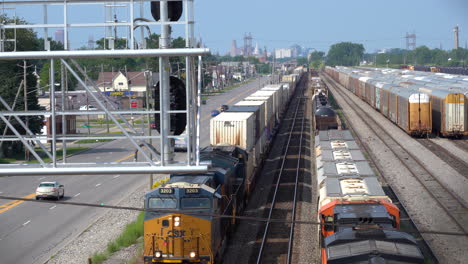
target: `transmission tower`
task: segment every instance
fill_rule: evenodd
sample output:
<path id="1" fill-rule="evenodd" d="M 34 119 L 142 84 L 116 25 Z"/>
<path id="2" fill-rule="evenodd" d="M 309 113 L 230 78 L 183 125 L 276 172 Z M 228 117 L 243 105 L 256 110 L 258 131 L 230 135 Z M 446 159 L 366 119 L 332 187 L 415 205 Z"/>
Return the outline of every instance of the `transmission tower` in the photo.
<path id="1" fill-rule="evenodd" d="M 409 50 L 414 50 L 416 47 L 416 34 L 414 32 L 410 34 L 410 33 L 407 32 L 405 37 L 406 39 L 406 49 Z"/>
<path id="2" fill-rule="evenodd" d="M 252 39 L 253 39 L 251 34 L 250 31 L 247 35 L 247 32 L 244 37 L 244 56 L 248 57 L 252 56 Z"/>

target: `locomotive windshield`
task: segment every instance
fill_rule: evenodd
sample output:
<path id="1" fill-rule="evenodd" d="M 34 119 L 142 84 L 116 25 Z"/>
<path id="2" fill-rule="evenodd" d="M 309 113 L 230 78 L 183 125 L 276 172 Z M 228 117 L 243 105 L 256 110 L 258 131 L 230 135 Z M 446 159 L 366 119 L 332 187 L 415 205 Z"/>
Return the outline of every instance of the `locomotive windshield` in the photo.
<path id="1" fill-rule="evenodd" d="M 211 200 L 208 198 L 182 198 L 181 201 L 181 205 L 182 209 L 207 209 L 211 208 Z"/>
<path id="2" fill-rule="evenodd" d="M 153 197 L 149 199 L 148 204 L 148 208 L 167 209 L 173 209 L 177 207 L 177 200 L 174 198 L 167 198 Z"/>

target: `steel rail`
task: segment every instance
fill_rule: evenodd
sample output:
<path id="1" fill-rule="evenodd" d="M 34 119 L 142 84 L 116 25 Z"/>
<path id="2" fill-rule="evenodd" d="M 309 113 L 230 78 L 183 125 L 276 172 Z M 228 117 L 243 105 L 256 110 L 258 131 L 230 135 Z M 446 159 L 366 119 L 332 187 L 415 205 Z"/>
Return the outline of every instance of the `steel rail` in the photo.
<path id="1" fill-rule="evenodd" d="M 461 199 L 456 196 L 431 173 L 425 167 L 415 156 L 410 153 L 396 140 L 386 131 L 378 125 L 375 120 L 356 103 L 351 100 L 347 100 L 346 103 L 355 110 L 359 117 L 374 133 L 384 144 L 389 150 L 391 150 L 398 159 L 436 202 L 446 213 L 448 217 L 452 220 L 459 229 L 466 234 L 468 233 L 464 226 L 457 217 L 453 215 L 453 209 L 449 210 L 448 206 L 440 200 L 445 198 L 445 199 L 450 200 L 450 205 L 454 205 L 462 210 L 466 210 L 466 207 Z M 437 184 L 437 187 L 429 187 L 421 177 L 423 177 L 413 170 L 415 169 L 408 165 L 407 159 L 400 156 L 405 154 L 413 160 L 427 176 L 432 178 L 431 182 Z M 326 76 L 329 84 L 338 89 L 347 91 L 349 91 L 340 84 Z M 438 190 L 444 190 L 444 194 L 451 197 L 443 197 L 439 198 L 433 193 Z M 392 142 L 390 143 L 385 140 L 383 135 L 387 135 L 387 138 Z M 399 151 L 395 150 L 395 147 L 399 148 Z M 395 145 L 391 148 L 390 144 Z M 374 126 L 369 123 L 374 123 Z M 381 133 L 376 131 L 378 129 Z M 352 107 L 353 104 L 356 107 Z M 368 118 L 364 118 L 365 115 Z"/>
<path id="2" fill-rule="evenodd" d="M 463 160 L 455 155 L 447 149 L 442 146 L 437 144 L 426 138 L 422 138 L 417 140 L 420 144 L 432 152 L 441 159 L 447 163 L 451 165 L 451 167 L 459 173 L 464 177 L 468 179 L 468 164 Z"/>
<path id="3" fill-rule="evenodd" d="M 283 175 L 284 167 L 286 160 L 292 136 L 297 118 L 297 115 L 299 111 L 299 107 L 301 104 L 302 98 L 299 98 L 295 111 L 291 127 L 286 145 L 286 148 L 284 152 L 280 170 L 276 184 L 268 216 L 262 240 L 256 262 L 257 264 L 261 264 L 263 253 L 267 239 L 268 234 L 270 226 L 270 222 L 276 202 L 276 199 L 281 179 Z M 301 134 L 304 132 L 302 130 Z"/>
<path id="4" fill-rule="evenodd" d="M 291 263 L 292 257 L 292 251 L 294 234 L 295 222 L 296 218 L 297 196 L 299 181 L 300 164 L 302 155 L 302 146 L 304 130 L 305 116 L 305 110 L 302 116 L 301 127 L 301 132 L 299 142 L 299 156 L 297 160 L 296 173 L 295 183 L 294 188 L 294 192 L 293 207 L 291 219 L 292 223 L 291 225 L 288 245 L 287 264 Z M 298 99 L 301 100 L 305 100 L 302 98 Z"/>

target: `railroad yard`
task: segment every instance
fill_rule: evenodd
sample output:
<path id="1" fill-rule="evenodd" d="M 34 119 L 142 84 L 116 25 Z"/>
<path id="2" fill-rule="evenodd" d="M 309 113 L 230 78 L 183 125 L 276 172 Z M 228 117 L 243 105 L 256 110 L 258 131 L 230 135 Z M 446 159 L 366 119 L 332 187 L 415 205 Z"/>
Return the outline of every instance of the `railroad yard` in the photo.
<path id="1" fill-rule="evenodd" d="M 3 0 L 0 33 L 0 136 L 0 264 L 170 264 L 461 264 L 468 263 L 468 50 L 466 15 L 468 5 L 436 1 L 397 1 L 391 4 L 374 1 L 336 3 L 303 1 L 281 5 L 268 1 L 120 0 Z M 412 17 L 412 24 L 401 17 Z"/>
<path id="2" fill-rule="evenodd" d="M 409 233 L 418 238 L 418 244 L 426 260 L 432 263 L 463 263 L 468 257 L 466 250 L 468 243 L 467 231 L 468 217 L 466 192 L 468 172 L 468 154 L 466 148 L 466 139 L 441 138 L 437 137 L 411 137 L 359 98 L 351 93 L 327 74 L 322 72 L 320 77 L 323 82 L 323 90 L 327 89 L 333 96 L 339 109 L 343 113 L 341 122 L 352 130 L 361 149 L 371 164 L 387 194 L 401 210 L 401 230 Z M 308 82 L 302 82 L 305 90 L 293 98 L 285 115 L 273 147 L 265 164 L 258 184 L 263 187 L 251 199 L 245 214 L 254 217 L 261 217 L 285 220 L 309 220 L 316 219 L 317 182 L 315 172 L 315 160 L 310 158 L 314 153 L 314 126 L 313 115 L 304 114 L 299 108 L 312 109 L 311 99 L 314 91 Z M 271 223 L 267 225 L 261 222 L 255 223 L 241 220 L 236 233 L 227 251 L 225 263 L 287 263 L 320 263 L 320 253 L 315 245 L 319 242 L 318 227 L 310 225 L 293 225 L 285 223 Z M 305 98 L 311 104 L 300 105 Z M 305 116 L 305 128 L 301 125 Z M 298 197 L 295 191 L 299 188 Z"/>

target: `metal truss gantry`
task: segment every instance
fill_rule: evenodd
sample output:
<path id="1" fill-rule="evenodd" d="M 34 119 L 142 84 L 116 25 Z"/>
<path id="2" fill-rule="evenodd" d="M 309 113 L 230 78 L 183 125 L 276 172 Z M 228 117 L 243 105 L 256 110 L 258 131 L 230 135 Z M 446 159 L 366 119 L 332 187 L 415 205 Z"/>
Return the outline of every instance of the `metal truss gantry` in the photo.
<path id="1" fill-rule="evenodd" d="M 0 175 L 71 175 L 94 174 L 124 174 L 190 172 L 205 172 L 209 164 L 201 164 L 199 155 L 200 141 L 200 105 L 202 56 L 209 54 L 209 49 L 195 47 L 194 29 L 193 0 L 183 0 L 183 14 L 180 21 L 168 21 L 168 2 L 175 0 L 160 0 L 160 20 L 141 19 L 144 3 L 157 1 L 143 0 L 90 0 L 10 1 L 6 0 L 1 3 L 2 8 L 32 7 L 43 11 L 44 24 L 0 24 L 0 30 L 43 29 L 46 49 L 50 47 L 48 40 L 48 28 L 64 28 L 64 50 L 56 51 L 47 50 L 39 51 L 0 51 L 0 60 L 16 60 L 45 59 L 50 60 L 50 111 L 16 111 L 0 96 L 0 102 L 7 111 L 0 112 L 0 118 L 14 134 L 14 136 L 2 137 L 0 141 L 20 141 L 24 146 L 37 160 L 37 164 L 28 163 L 0 165 Z M 118 110 L 89 78 L 86 72 L 74 59 L 81 58 L 122 58 L 125 57 L 159 57 L 160 110 L 146 109 L 135 111 Z M 67 142 L 82 139 L 98 140 L 103 139 L 127 139 L 131 144 L 133 149 L 143 157 L 143 161 L 115 162 L 101 162 L 89 161 L 77 163 L 68 161 L 66 157 Z M 125 27 L 131 33 L 127 44 L 128 49 L 118 50 L 69 50 L 70 27 L 88 28 L 101 27 Z M 68 23 L 68 10 L 71 5 L 107 5 L 116 3 L 128 6 L 129 21 L 116 22 L 107 20 L 103 22 L 81 23 Z M 60 60 L 61 72 L 70 73 L 81 85 L 98 106 L 98 111 L 75 111 L 67 109 L 66 99 L 68 91 L 62 77 L 62 84 L 56 85 L 54 78 L 54 60 Z M 66 133 L 66 116 L 100 115 L 106 115 L 122 134 L 90 135 L 71 135 Z M 169 57 L 185 57 L 186 69 L 186 110 L 170 110 L 170 70 Z M 134 31 L 139 27 L 159 27 L 161 36 L 159 49 L 141 49 L 146 47 L 142 28 L 140 40 L 142 44 L 137 48 Z M 38 116 L 51 117 L 51 131 L 50 136 L 37 135 L 31 132 L 21 117 Z M 140 131 L 127 120 L 128 114 L 147 119 L 149 126 L 150 116 L 159 113 L 160 119 L 160 134 L 153 136 L 150 127 L 146 131 Z M 185 135 L 175 136 L 170 134 L 170 114 L 185 113 L 187 126 Z M 186 48 L 170 48 L 171 26 L 180 26 L 185 28 Z M 182 138 L 186 140 L 187 152 L 183 161 L 173 161 L 173 139 Z M 48 23 L 47 9 L 52 5 L 63 7 L 63 23 L 57 24 Z M 57 146 L 60 142 L 63 153 L 63 160 L 57 160 Z M 26 131 L 22 135 L 11 121 L 11 117 Z M 141 8 L 139 18 L 135 20 L 135 7 L 139 3 Z M 57 107 L 56 93 L 61 95 L 62 105 Z M 57 133 L 57 119 L 62 121 L 61 133 Z M 153 138 L 159 145 L 159 152 L 153 144 Z M 34 144 L 39 145 L 42 155 L 35 149 Z M 146 81 L 151 73 L 145 71 Z M 148 84 L 146 94 L 148 96 L 150 88 Z M 44 156 L 51 161 L 46 163 Z M 60 86 L 60 91 L 56 91 L 56 87 Z M 198 63 L 198 74 L 195 68 Z"/>

